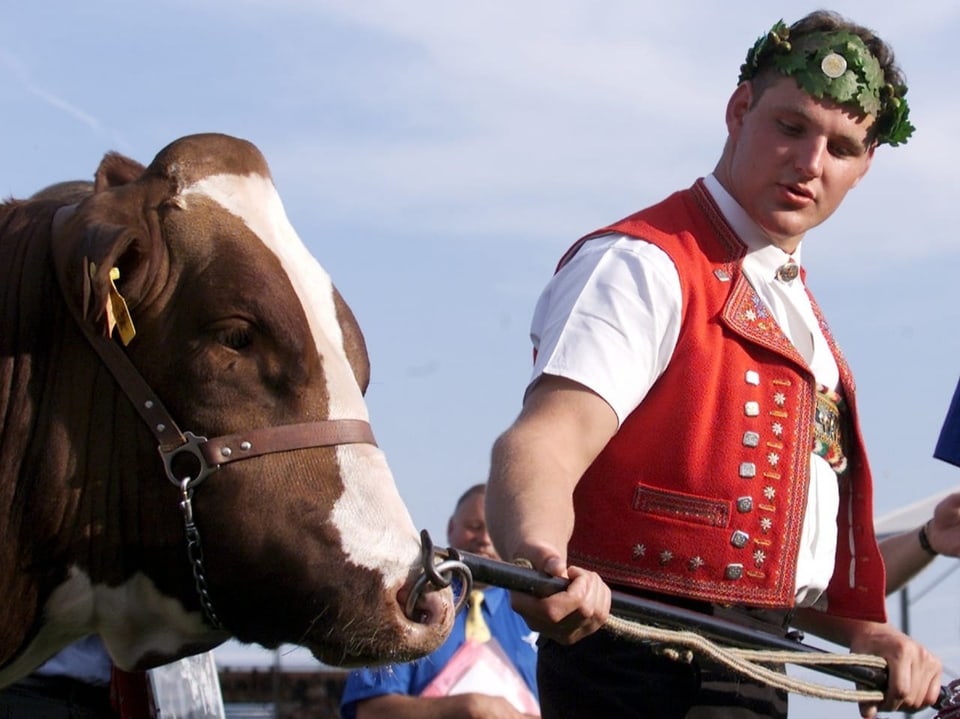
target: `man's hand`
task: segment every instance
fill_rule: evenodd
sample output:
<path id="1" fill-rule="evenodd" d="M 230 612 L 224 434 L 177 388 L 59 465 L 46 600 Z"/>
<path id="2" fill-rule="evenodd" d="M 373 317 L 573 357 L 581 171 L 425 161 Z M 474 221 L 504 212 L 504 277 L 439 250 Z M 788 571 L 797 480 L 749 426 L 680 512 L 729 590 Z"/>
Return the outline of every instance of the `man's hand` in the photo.
<path id="1" fill-rule="evenodd" d="M 511 594 L 511 603 L 514 609 L 523 616 L 530 628 L 561 644 L 571 644 L 595 632 L 605 624 L 610 613 L 611 593 L 609 586 L 595 573 L 576 567 L 565 567 L 561 559 L 555 556 L 540 565 L 540 570 L 552 576 L 564 577 L 571 580 L 566 590 L 542 599 L 516 592 Z M 538 562 L 531 560 L 536 568 Z"/>
<path id="2" fill-rule="evenodd" d="M 850 643 L 850 650 L 855 653 L 870 654 L 883 657 L 888 662 L 888 683 L 883 701 L 879 704 L 860 704 L 860 712 L 862 717 L 875 717 L 878 711 L 898 711 L 912 712 L 932 705 L 940 697 L 942 665 L 939 660 L 922 646 L 889 624 L 858 622 L 859 628 Z"/>
<path id="3" fill-rule="evenodd" d="M 934 511 L 933 517 L 927 526 L 927 536 L 932 548 L 940 554 L 953 557 L 960 557 L 960 492 L 949 495 L 939 502 Z"/>

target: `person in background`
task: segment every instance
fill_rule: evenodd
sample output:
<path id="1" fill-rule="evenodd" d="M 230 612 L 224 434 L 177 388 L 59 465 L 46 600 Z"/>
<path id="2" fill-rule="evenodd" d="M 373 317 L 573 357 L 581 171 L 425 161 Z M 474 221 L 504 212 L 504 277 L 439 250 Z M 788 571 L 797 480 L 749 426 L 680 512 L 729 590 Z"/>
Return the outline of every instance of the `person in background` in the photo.
<path id="1" fill-rule="evenodd" d="M 459 612 L 448 640 L 439 649 L 424 658 L 408 663 L 351 671 L 347 678 L 341 702 L 341 715 L 346 719 L 369 719 L 377 717 L 431 719 L 514 719 L 531 715 L 521 711 L 492 687 L 488 693 L 474 691 L 443 696 L 420 696 L 443 671 L 466 643 L 471 610 Z M 486 586 L 479 606 L 490 635 L 512 664 L 526 690 L 536 700 L 536 635 L 511 608 L 508 591 Z M 451 547 L 490 558 L 498 558 L 487 531 L 484 508 L 485 485 L 477 484 L 468 489 L 458 500 L 447 527 L 447 540 Z"/>
<path id="2" fill-rule="evenodd" d="M 112 706 L 110 688 L 112 669 L 111 660 L 98 636 L 91 635 L 66 647 L 31 674 L 0 691 L 0 718 L 9 719 L 112 719 L 118 716 Z"/>
<path id="3" fill-rule="evenodd" d="M 881 541 L 879 545 L 883 556 L 886 572 L 886 593 L 890 594 L 900 589 L 922 570 L 928 566 L 937 555 L 960 557 L 960 491 L 947 496 L 936 505 L 932 518 L 920 527 L 914 530 L 893 535 Z"/>
<path id="4" fill-rule="evenodd" d="M 540 634 L 538 679 L 543 717 L 691 718 L 786 717 L 787 693 L 699 657 L 689 664 L 677 662 L 653 646 L 600 631 L 610 613 L 611 587 L 710 614 L 722 611 L 781 634 L 793 626 L 889 663 L 889 680 L 882 702 L 861 704 L 861 715 L 929 706 L 940 694 L 941 664 L 931 653 L 886 621 L 883 565 L 872 522 L 872 478 L 859 426 L 852 374 L 807 286 L 800 250 L 806 233 L 829 218 L 867 173 L 880 145 L 900 146 L 911 136 L 905 81 L 887 44 L 869 30 L 828 11 L 817 11 L 788 26 L 779 21 L 750 48 L 724 113 L 728 136 L 713 172 L 651 207 L 589 234 L 568 249 L 536 305 L 531 329 L 536 361 L 519 416 L 494 443 L 486 503 L 491 534 L 502 557 L 572 581 L 566 590 L 544 599 L 513 594 L 512 604 Z"/>
<path id="5" fill-rule="evenodd" d="M 887 594 L 898 590 L 929 564 L 938 555 L 960 557 L 960 491 L 949 495 L 940 501 L 934 509 L 933 517 L 918 529 L 889 537 L 880 543 L 887 572 Z M 960 383 L 957 384 L 934 450 L 934 457 L 960 467 Z"/>

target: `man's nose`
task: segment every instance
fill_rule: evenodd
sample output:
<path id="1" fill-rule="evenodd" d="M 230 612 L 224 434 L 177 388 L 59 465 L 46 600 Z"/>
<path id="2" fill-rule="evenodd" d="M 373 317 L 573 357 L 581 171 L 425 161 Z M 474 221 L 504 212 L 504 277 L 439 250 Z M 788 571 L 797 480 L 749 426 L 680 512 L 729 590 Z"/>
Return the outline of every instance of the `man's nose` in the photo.
<path id="1" fill-rule="evenodd" d="M 795 167 L 802 180 L 814 179 L 822 175 L 824 159 L 827 149 L 826 139 L 821 137 L 814 137 L 796 147 L 795 162 Z"/>

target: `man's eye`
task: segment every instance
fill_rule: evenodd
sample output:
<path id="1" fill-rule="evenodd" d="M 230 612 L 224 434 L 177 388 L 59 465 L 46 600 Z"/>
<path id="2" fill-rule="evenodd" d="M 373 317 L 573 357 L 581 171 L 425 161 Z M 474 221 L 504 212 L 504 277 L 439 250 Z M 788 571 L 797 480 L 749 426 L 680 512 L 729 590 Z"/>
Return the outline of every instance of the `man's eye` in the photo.
<path id="1" fill-rule="evenodd" d="M 788 123 L 779 120 L 778 124 L 782 132 L 789 135 L 798 135 L 802 132 L 802 128 L 796 125 L 789 123 Z"/>
<path id="2" fill-rule="evenodd" d="M 830 154 L 836 157 L 843 158 L 855 156 L 856 151 L 845 145 L 830 144 L 828 147 Z"/>

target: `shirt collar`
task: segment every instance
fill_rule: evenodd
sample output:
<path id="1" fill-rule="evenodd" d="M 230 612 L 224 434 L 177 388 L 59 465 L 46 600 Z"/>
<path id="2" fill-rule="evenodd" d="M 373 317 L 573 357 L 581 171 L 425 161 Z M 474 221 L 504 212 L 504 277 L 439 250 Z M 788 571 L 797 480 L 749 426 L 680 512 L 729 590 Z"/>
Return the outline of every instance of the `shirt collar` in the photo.
<path id="1" fill-rule="evenodd" d="M 777 269 L 791 258 L 800 265 L 802 242 L 791 255 L 787 253 L 769 242 L 761 229 L 720 183 L 714 175 L 710 174 L 704 178 L 704 185 L 716 203 L 727 222 L 741 240 L 747 247 L 751 262 L 756 264 L 764 276 L 771 280 L 775 277 Z"/>

